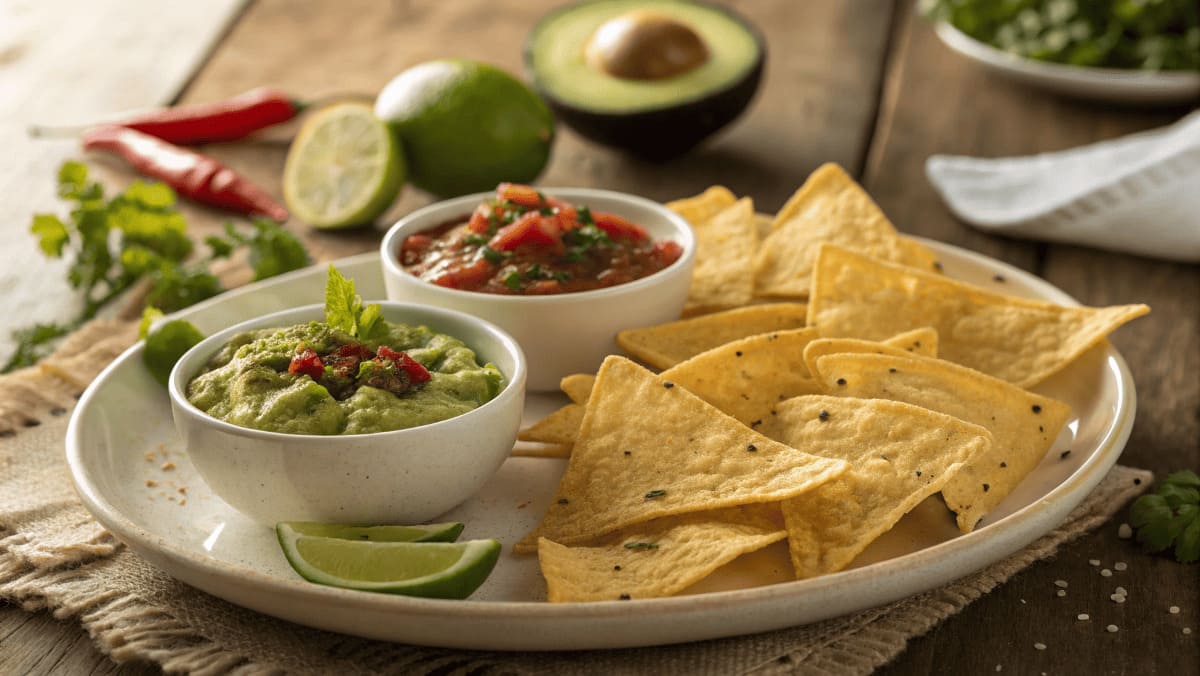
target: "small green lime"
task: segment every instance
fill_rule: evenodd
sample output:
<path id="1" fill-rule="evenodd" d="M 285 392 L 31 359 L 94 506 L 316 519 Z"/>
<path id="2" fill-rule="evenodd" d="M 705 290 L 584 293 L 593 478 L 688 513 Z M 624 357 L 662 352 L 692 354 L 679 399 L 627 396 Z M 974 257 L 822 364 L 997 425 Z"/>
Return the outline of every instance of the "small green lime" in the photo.
<path id="1" fill-rule="evenodd" d="M 306 121 L 290 147 L 284 171 L 283 190 L 285 200 L 292 213 L 312 226 L 321 229 L 338 229 L 370 222 L 381 214 L 392 204 L 404 183 L 405 161 L 399 143 L 386 124 L 375 116 L 370 106 L 359 103 L 340 103 L 318 110 Z"/>
<path id="2" fill-rule="evenodd" d="M 460 543 L 438 542 L 399 542 L 358 540 L 302 535 L 294 530 L 277 530 L 285 557 L 296 572 L 310 582 L 350 589 L 437 598 L 465 599 L 482 584 L 496 564 L 502 547 L 497 540 L 474 540 Z"/>
<path id="3" fill-rule="evenodd" d="M 465 525 L 460 522 L 452 522 L 411 526 L 397 525 L 371 526 L 351 526 L 338 524 L 311 522 L 281 522 L 275 527 L 281 542 L 298 535 L 315 536 L 348 540 L 379 542 L 454 542 L 462 531 Z"/>
<path id="4" fill-rule="evenodd" d="M 150 331 L 146 337 L 142 355 L 144 363 L 151 374 L 161 385 L 167 385 L 170 374 L 175 364 L 184 353 L 204 339 L 204 335 L 192 324 L 184 320 L 172 320 L 161 324 Z"/>
<path id="5" fill-rule="evenodd" d="M 375 105 L 376 116 L 389 122 L 402 140 L 412 184 L 439 196 L 446 197 L 493 189 L 500 181 L 530 182 L 540 174 L 548 159 L 554 132 L 554 118 L 546 105 L 534 91 L 508 73 L 490 65 L 467 60 L 437 60 L 416 65 L 394 78 L 380 93 Z"/>

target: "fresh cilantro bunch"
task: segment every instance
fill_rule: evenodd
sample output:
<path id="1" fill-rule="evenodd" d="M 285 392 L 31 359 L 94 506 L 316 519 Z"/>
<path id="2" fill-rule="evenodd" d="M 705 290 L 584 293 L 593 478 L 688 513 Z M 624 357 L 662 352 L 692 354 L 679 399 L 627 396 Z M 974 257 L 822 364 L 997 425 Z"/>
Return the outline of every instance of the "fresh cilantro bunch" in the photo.
<path id="1" fill-rule="evenodd" d="M 187 223 L 176 207 L 176 195 L 166 184 L 135 180 L 124 192 L 106 200 L 103 186 L 89 179 L 87 166 L 70 160 L 62 165 L 57 176 L 59 197 L 72 204 L 67 220 L 53 214 L 35 214 L 30 228 L 44 254 L 52 258 L 67 258 L 70 262 L 67 274 L 69 285 L 81 293 L 82 309 L 72 321 L 59 324 L 39 324 L 12 332 L 18 348 L 1 369 L 5 373 L 37 362 L 55 340 L 91 318 L 131 287 L 144 280 L 148 286 L 145 304 L 170 313 L 222 292 L 224 288 L 208 268 L 213 259 L 230 257 L 239 248 L 245 247 L 257 280 L 308 265 L 309 257 L 298 239 L 271 220 L 255 220 L 247 232 L 227 223 L 225 235 L 205 238 L 210 252 L 207 257 L 193 258 L 195 247 L 187 232 Z"/>
<path id="2" fill-rule="evenodd" d="M 1006 51 L 1030 58 L 1079 66 L 1137 69 L 1153 71 L 1176 70 L 1200 71 L 1200 3 L 1190 0 L 921 0 L 922 11 L 940 20 L 946 21 L 972 37 Z"/>
<path id="3" fill-rule="evenodd" d="M 1136 500 L 1130 509 L 1130 520 L 1136 531 L 1136 539 L 1152 552 L 1159 552 L 1174 546 L 1174 557 L 1183 564 L 1200 560 L 1200 477 L 1194 471 L 1186 470 L 1169 474 L 1153 494 L 1144 495 Z"/>

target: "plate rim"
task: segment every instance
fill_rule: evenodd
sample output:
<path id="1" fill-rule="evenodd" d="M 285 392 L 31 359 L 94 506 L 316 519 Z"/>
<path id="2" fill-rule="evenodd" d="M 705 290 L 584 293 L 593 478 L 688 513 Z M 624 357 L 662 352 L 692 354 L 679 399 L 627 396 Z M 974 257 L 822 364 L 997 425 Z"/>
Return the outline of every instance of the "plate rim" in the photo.
<path id="1" fill-rule="evenodd" d="M 554 604 L 537 601 L 453 601 L 363 593 L 286 579 L 196 553 L 138 525 L 105 498 L 84 467 L 85 440 L 81 438 L 82 420 L 104 382 L 127 362 L 140 356 L 142 343 L 137 342 L 106 367 L 86 389 L 70 418 L 66 438 L 66 457 L 76 491 L 87 510 L 118 539 L 162 569 L 161 560 L 175 568 L 164 572 L 229 602 L 304 625 L 385 640 L 408 640 L 393 627 L 369 631 L 350 631 L 337 621 L 266 610 L 261 603 L 249 604 L 220 592 L 224 582 L 236 588 L 255 586 L 270 595 L 285 595 L 296 607 L 317 604 L 327 608 L 388 614 L 413 619 L 439 619 L 450 622 L 520 619 L 561 624 L 626 619 L 636 614 L 651 620 L 718 613 L 748 605 L 776 606 L 782 601 L 802 603 L 815 594 L 830 594 L 883 580 L 887 584 L 867 603 L 847 601 L 825 604 L 830 611 L 794 622 L 763 621 L 730 631 L 718 627 L 701 632 L 681 621 L 683 631 L 663 638 L 633 634 L 617 641 L 594 635 L 579 642 L 548 646 L 527 636 L 516 643 L 487 641 L 468 632 L 423 644 L 457 648 L 513 650 L 557 650 L 655 645 L 743 634 L 805 624 L 892 602 L 909 595 L 942 586 L 1000 560 L 1054 529 L 1097 486 L 1117 460 L 1128 439 L 1136 412 L 1136 394 L 1131 372 L 1120 353 L 1108 343 L 1103 367 L 1114 373 L 1117 399 L 1114 417 L 1106 425 L 1090 457 L 1062 482 L 1027 506 L 983 528 L 909 554 L 820 577 L 728 591 L 621 602 Z M 944 251 L 990 269 L 1006 271 L 1054 303 L 1079 305 L 1072 297 L 1043 279 L 1009 264 L 963 248 L 923 238 L 915 238 L 939 253 Z M 258 293 L 318 273 L 326 264 L 321 264 L 236 289 L 172 315 L 184 318 L 251 293 Z M 967 563 L 955 577 L 923 582 L 919 573 L 905 572 L 933 567 L 947 556 Z M 379 258 L 377 251 L 332 261 L 338 267 L 367 265 Z M 1008 542 L 998 550 L 977 545 L 989 539 Z M 1022 524 L 1038 519 L 1049 524 L 1021 532 Z"/>

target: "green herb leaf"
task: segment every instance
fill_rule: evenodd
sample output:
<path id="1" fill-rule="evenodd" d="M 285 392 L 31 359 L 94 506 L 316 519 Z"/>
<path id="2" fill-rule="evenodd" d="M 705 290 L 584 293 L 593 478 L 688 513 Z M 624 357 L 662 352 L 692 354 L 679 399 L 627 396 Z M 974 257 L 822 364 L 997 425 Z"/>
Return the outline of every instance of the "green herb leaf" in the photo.
<path id="1" fill-rule="evenodd" d="M 1157 488 L 1155 493 L 1142 496 L 1135 501 L 1130 509 L 1130 522 L 1136 530 L 1136 538 L 1148 551 L 1157 552 L 1174 547 L 1175 558 L 1183 564 L 1200 560 L 1200 477 L 1190 471 L 1172 473 Z"/>
<path id="2" fill-rule="evenodd" d="M 73 327 L 68 325 L 39 323 L 23 329 L 19 329 L 12 332 L 12 339 L 17 345 L 17 349 L 5 364 L 2 371 L 6 373 L 21 368 L 32 366 L 48 354 L 52 343 L 69 332 Z"/>
<path id="3" fill-rule="evenodd" d="M 325 296 L 325 315 L 326 323 L 364 341 L 377 341 L 387 338 L 388 328 L 382 318 L 380 305 L 371 304 L 364 307 L 362 298 L 358 295 L 353 281 L 344 277 L 334 266 L 330 264 Z"/>
<path id="4" fill-rule="evenodd" d="M 277 222 L 265 219 L 257 219 L 252 222 L 254 231 L 247 241 L 249 249 L 249 261 L 254 271 L 256 281 L 272 277 L 279 274 L 303 268 L 310 264 L 310 258 L 302 243 L 290 232 L 286 230 Z"/>
<path id="5" fill-rule="evenodd" d="M 198 266 L 183 266 L 165 265 L 150 273 L 151 287 L 147 295 L 146 303 L 161 308 L 166 312 L 174 312 L 221 293 L 224 289 L 217 278 L 204 267 Z"/>
<path id="6" fill-rule="evenodd" d="M 485 246 L 480 249 L 481 254 L 489 263 L 498 264 L 504 261 L 510 254 L 493 249 L 489 246 Z"/>
<path id="7" fill-rule="evenodd" d="M 141 319 L 139 323 L 138 332 L 139 339 L 143 339 L 147 338 L 154 323 L 163 317 L 164 313 L 159 309 L 152 306 L 149 306 L 144 309 Z"/>
<path id="8" fill-rule="evenodd" d="M 39 238 L 39 247 L 47 256 L 58 258 L 62 256 L 62 252 L 69 239 L 69 235 L 66 226 L 57 216 L 49 214 L 39 214 L 34 216 L 30 231 Z"/>
<path id="9" fill-rule="evenodd" d="M 361 310 L 361 298 L 357 295 L 353 281 L 346 278 L 331 264 L 328 270 L 328 275 L 325 296 L 325 321 L 329 326 L 343 331 L 351 335 L 357 335 L 357 321 L 358 315 Z"/>
<path id="10" fill-rule="evenodd" d="M 211 249 L 210 258 L 217 259 L 230 258 L 236 245 L 234 241 L 215 235 L 209 235 L 205 237 L 205 244 Z"/>
<path id="11" fill-rule="evenodd" d="M 475 233 L 467 235 L 463 238 L 463 244 L 470 246 L 478 246 L 486 244 L 489 241 L 487 237 L 481 234 Z"/>
<path id="12" fill-rule="evenodd" d="M 512 271 L 506 275 L 503 279 L 504 284 L 511 290 L 516 291 L 520 290 L 522 286 L 522 274 L 516 271 Z"/>

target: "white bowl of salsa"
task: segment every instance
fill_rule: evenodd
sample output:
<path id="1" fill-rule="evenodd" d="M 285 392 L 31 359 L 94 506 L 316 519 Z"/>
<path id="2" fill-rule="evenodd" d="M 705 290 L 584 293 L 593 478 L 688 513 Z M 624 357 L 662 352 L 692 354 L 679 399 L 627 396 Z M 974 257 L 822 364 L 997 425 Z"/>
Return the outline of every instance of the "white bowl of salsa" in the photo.
<path id="1" fill-rule="evenodd" d="M 448 307 L 490 321 L 514 336 L 528 357 L 528 389 L 539 391 L 556 390 L 563 375 L 595 372 L 606 355 L 618 352 L 614 337 L 619 331 L 678 319 L 688 294 L 696 244 L 688 222 L 662 205 L 640 197 L 611 191 L 581 188 L 533 188 L 502 184 L 495 193 L 480 193 L 440 202 L 412 213 L 395 224 L 382 240 L 381 256 L 388 299 Z"/>

